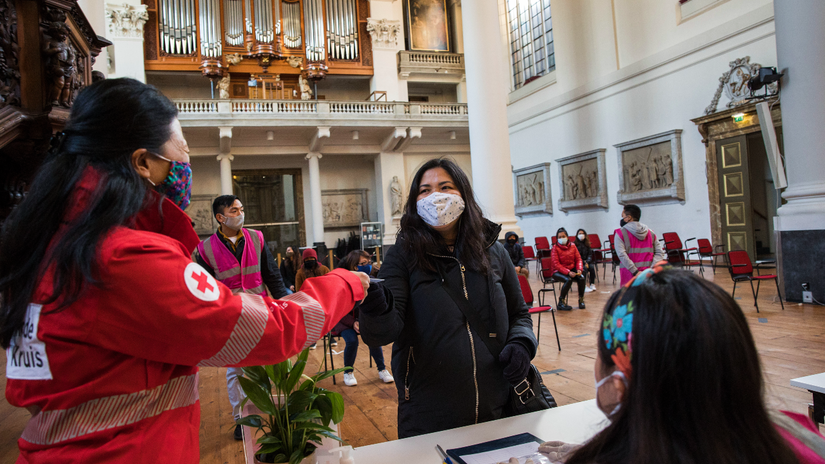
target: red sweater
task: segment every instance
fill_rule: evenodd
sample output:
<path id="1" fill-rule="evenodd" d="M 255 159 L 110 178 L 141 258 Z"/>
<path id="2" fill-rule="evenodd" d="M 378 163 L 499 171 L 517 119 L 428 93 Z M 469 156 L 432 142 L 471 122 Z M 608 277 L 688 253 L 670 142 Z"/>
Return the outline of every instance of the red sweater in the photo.
<path id="1" fill-rule="evenodd" d="M 568 244 L 566 245 L 557 244 L 552 247 L 551 258 L 554 272 L 558 272 L 567 276 L 572 271 L 582 271 L 583 265 L 579 252 L 575 245 L 568 242 Z"/>

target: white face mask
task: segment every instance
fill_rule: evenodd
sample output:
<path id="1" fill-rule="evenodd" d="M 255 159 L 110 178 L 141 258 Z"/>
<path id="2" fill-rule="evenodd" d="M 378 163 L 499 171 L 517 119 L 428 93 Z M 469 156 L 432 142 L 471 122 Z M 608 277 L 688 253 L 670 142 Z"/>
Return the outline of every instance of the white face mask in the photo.
<path id="1" fill-rule="evenodd" d="M 245 215 L 243 212 L 239 215 L 234 217 L 225 216 L 225 220 L 223 224 L 228 227 L 235 230 L 239 230 L 243 227 Z"/>
<path id="2" fill-rule="evenodd" d="M 610 380 L 615 376 L 619 376 L 627 387 L 627 381 L 625 375 L 620 371 L 614 371 L 609 375 L 600 380 L 595 380 L 596 398 L 598 408 L 602 410 L 599 400 L 598 389 L 604 384 Z M 610 413 L 605 415 L 609 418 L 611 417 L 619 411 L 621 406 L 621 402 L 615 406 L 615 407 Z"/>
<path id="3" fill-rule="evenodd" d="M 560 245 L 566 245 L 568 241 L 568 238 L 558 238 L 557 241 Z"/>
<path id="4" fill-rule="evenodd" d="M 439 192 L 435 192 L 417 201 L 417 211 L 419 215 L 425 222 L 431 226 L 443 226 L 451 224 L 459 218 L 465 208 L 465 204 L 462 198 L 458 195 Z"/>
<path id="5" fill-rule="evenodd" d="M 584 241 L 586 237 L 584 234 L 580 234 L 577 236 L 580 241 Z"/>

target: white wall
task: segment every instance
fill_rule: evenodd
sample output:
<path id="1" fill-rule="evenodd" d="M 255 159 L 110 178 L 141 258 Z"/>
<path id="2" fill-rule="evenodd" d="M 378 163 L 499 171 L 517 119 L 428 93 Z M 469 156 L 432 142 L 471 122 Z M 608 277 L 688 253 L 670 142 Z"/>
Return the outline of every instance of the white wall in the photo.
<path id="1" fill-rule="evenodd" d="M 686 198 L 684 202 L 659 205 L 642 204 L 642 221 L 658 233 L 676 231 L 683 239 L 693 237 L 710 238 L 710 219 L 704 146 L 697 128 L 689 119 L 702 116 L 718 85 L 718 78 L 729 69 L 728 62 L 746 56 L 765 66 L 775 66 L 777 62 L 771 5 L 753 11 L 752 5 L 767 3 L 732 0 L 678 26 L 673 7 L 677 2 L 616 0 L 619 55 L 622 69 L 610 71 L 604 56 L 591 68 L 579 63 L 574 71 L 562 73 L 562 66 L 574 59 L 560 51 L 576 49 L 581 44 L 558 44 L 558 82 L 508 107 L 512 164 L 515 169 L 545 162 L 551 162 L 551 183 L 554 215 L 528 216 L 519 221 L 527 243 L 533 243 L 535 236 L 552 236 L 558 227 L 583 228 L 590 233 L 598 233 L 603 240 L 619 225 L 622 206 L 617 203 L 618 180 L 618 158 L 613 145 L 674 129 L 682 129 L 683 168 Z M 561 195 L 557 159 L 599 148 L 606 148 L 607 190 L 610 209 L 566 214 L 557 209 Z M 573 8 L 564 1 L 554 2 L 554 12 L 581 11 L 586 5 Z M 582 56 L 599 57 L 601 53 L 586 50 L 597 45 L 587 38 Z M 554 24 L 561 32 L 563 17 L 554 15 Z M 572 23 L 579 25 L 589 21 L 577 17 Z M 577 81 L 565 81 L 565 76 L 579 76 Z M 745 12 L 736 18 L 734 6 Z M 657 3 L 667 4 L 667 12 L 663 11 Z M 600 1 L 594 0 L 582 4 L 596 5 Z M 635 64 L 623 64 L 636 59 Z M 653 11 L 644 11 L 648 5 Z"/>

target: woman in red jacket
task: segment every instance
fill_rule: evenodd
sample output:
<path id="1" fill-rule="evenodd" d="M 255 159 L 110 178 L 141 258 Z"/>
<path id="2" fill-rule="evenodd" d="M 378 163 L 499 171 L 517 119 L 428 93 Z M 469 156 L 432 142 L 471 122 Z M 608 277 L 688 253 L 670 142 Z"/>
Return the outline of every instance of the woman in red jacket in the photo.
<path id="1" fill-rule="evenodd" d="M 28 409 L 32 416 L 18 441 L 20 462 L 105 462 L 198 463 L 199 454 L 198 366 L 243 366 L 278 363 L 300 352 L 328 331 L 364 297 L 369 280 L 366 274 L 340 270 L 306 283 L 300 292 L 279 300 L 246 294 L 234 295 L 189 257 L 198 239 L 182 210 L 189 203 L 191 173 L 186 142 L 176 117 L 177 107 L 155 88 L 130 79 L 103 80 L 84 89 L 75 100 L 67 128 L 38 173 L 25 200 L 8 216 L 0 239 L 0 341 L 7 350 L 6 397 L 10 404 Z"/>
<path id="2" fill-rule="evenodd" d="M 579 303 L 579 309 L 585 309 L 584 299 L 585 279 L 582 273 L 583 267 L 582 259 L 574 243 L 570 243 L 567 232 L 565 228 L 561 228 L 556 232 L 557 244 L 553 246 L 551 254 L 551 259 L 554 271 L 553 276 L 555 280 L 563 283 L 559 297 L 558 310 L 572 310 L 571 306 L 567 305 L 567 295 L 572 285 L 572 281 L 576 281 L 578 287 Z"/>

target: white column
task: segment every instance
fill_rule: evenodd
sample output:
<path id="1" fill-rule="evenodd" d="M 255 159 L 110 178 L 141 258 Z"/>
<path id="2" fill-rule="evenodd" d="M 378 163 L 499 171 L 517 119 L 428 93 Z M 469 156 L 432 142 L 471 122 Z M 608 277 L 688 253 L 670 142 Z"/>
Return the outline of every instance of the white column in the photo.
<path id="1" fill-rule="evenodd" d="M 140 4 L 140 0 L 121 0 L 120 4 L 106 4 L 107 38 L 112 41 L 114 53 L 109 57 L 112 65 L 109 69 L 108 78 L 129 77 L 144 82 L 146 81 L 144 64 L 143 31 L 144 24 L 148 20 L 147 5 Z"/>
<path id="2" fill-rule="evenodd" d="M 229 195 L 233 194 L 233 183 L 231 163 L 234 159 L 234 156 L 230 154 L 220 154 L 217 158 L 220 163 L 220 173 L 221 195 Z"/>
<path id="3" fill-rule="evenodd" d="M 324 243 L 323 209 L 322 202 L 319 160 L 323 156 L 319 153 L 309 153 L 305 156 L 309 164 L 310 197 L 311 203 L 312 230 L 313 246 Z"/>
<path id="4" fill-rule="evenodd" d="M 825 169 L 825 132 L 817 128 L 825 127 L 825 94 L 821 89 L 821 78 L 825 65 L 825 29 L 821 26 L 825 18 L 825 2 L 818 0 L 774 0 L 777 52 L 779 69 L 786 73 L 782 80 L 781 96 L 784 149 L 788 187 L 782 195 L 788 202 L 778 209 L 777 231 L 804 230 L 825 230 L 825 184 L 822 174 Z"/>
<path id="5" fill-rule="evenodd" d="M 512 230 L 522 235 L 516 224 L 514 205 L 511 162 L 507 116 L 507 85 L 505 61 L 492 58 L 505 56 L 500 40 L 498 1 L 468 1 L 466 10 L 462 9 L 464 28 L 464 46 L 467 95 L 468 99 L 471 160 L 474 189 L 486 217 L 503 226 L 500 238 L 504 237 L 505 232 Z"/>
<path id="6" fill-rule="evenodd" d="M 106 15 L 106 6 L 104 0 L 79 0 L 77 2 L 96 34 L 101 35 L 105 37 L 108 26 Z M 99 71 L 108 76 L 108 47 L 102 49 L 100 53 L 97 57 L 94 65 L 93 70 Z"/>
<path id="7" fill-rule="evenodd" d="M 449 0 L 449 6 L 452 19 L 451 24 L 453 31 L 453 36 L 455 39 L 455 53 L 464 53 L 463 34 L 462 4 L 461 0 Z"/>
<path id="8" fill-rule="evenodd" d="M 402 1 L 375 0 L 370 0 L 370 12 L 371 16 L 368 21 L 373 52 L 373 65 L 374 73 L 370 83 L 371 91 L 386 91 L 388 101 L 408 101 L 407 80 L 399 78 L 398 67 L 398 51 L 404 49 L 404 36 L 402 23 L 403 15 Z"/>
<path id="9" fill-rule="evenodd" d="M 456 94 L 457 92 L 457 103 L 467 103 L 467 90 L 466 75 L 463 75 L 461 81 L 457 85 Z"/>

